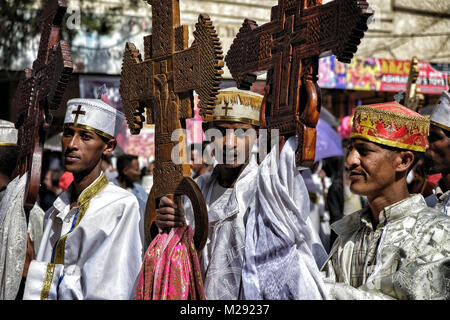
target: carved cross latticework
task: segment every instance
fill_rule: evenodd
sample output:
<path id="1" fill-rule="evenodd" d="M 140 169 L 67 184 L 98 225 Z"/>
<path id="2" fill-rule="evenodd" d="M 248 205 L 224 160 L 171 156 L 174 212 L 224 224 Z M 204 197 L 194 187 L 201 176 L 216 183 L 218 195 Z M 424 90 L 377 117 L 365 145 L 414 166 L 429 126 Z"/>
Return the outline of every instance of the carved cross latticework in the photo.
<path id="1" fill-rule="evenodd" d="M 132 134 L 139 134 L 145 120 L 150 124 L 155 124 L 155 157 L 154 182 L 149 198 L 146 213 L 146 235 L 149 240 L 149 230 L 154 214 L 156 199 L 169 194 L 189 194 L 196 199 L 190 198 L 197 210 L 196 217 L 204 214 L 203 224 L 207 218 L 206 207 L 200 191 L 190 179 L 190 165 L 185 161 L 186 137 L 181 137 L 179 141 L 171 141 L 173 130 L 185 128 L 185 119 L 193 117 L 193 89 L 199 96 L 200 114 L 205 121 L 212 120 L 212 114 L 221 79 L 222 69 L 224 65 L 221 44 L 208 15 L 200 15 L 194 33 L 194 42 L 188 47 L 188 27 L 180 24 L 179 0 L 147 0 L 152 7 L 152 34 L 144 38 L 144 59 L 132 43 L 127 43 L 125 48 L 121 76 L 120 93 L 129 128 Z M 172 151 L 178 145 L 182 145 L 180 154 L 175 156 L 181 164 L 177 164 L 172 161 Z M 198 248 L 204 245 L 206 238 L 195 233 L 194 240 Z M 207 233 L 207 226 L 202 226 L 198 231 L 205 227 Z"/>
<path id="2" fill-rule="evenodd" d="M 69 43 L 59 39 L 61 25 L 67 8 L 65 0 L 49 0 L 43 12 L 40 23 L 41 36 L 37 58 L 33 64 L 32 69 L 25 69 L 25 78 L 19 82 L 13 102 L 13 108 L 19 115 L 16 125 L 19 131 L 19 141 L 20 151 L 17 171 L 21 175 L 28 172 L 24 207 L 28 213 L 33 206 L 37 198 L 40 182 L 42 159 L 42 148 L 45 137 L 45 131 L 51 123 L 51 115 L 49 110 L 55 110 L 60 107 L 64 93 L 73 69 Z"/>
<path id="3" fill-rule="evenodd" d="M 417 112 L 423 107 L 424 101 L 424 96 L 421 92 L 420 87 L 416 83 L 420 72 L 418 64 L 418 58 L 414 56 L 411 61 L 410 70 L 406 87 L 406 92 L 404 101 L 404 105 L 409 108 Z"/>
<path id="4" fill-rule="evenodd" d="M 279 0 L 278 5 L 273 7 L 271 13 L 271 21 L 261 26 L 257 25 L 255 21 L 245 19 L 242 27 L 233 42 L 225 59 L 228 67 L 239 88 L 248 90 L 259 75 L 267 71 L 266 92 L 261 111 L 261 127 L 269 129 L 279 129 L 281 135 L 288 136 L 296 133 L 299 139 L 296 155 L 296 165 L 311 166 L 314 159 L 316 134 L 315 127 L 319 118 L 320 106 L 320 90 L 317 85 L 318 57 L 335 54 L 339 60 L 346 63 L 350 62 L 367 28 L 367 20 L 372 14 L 368 8 L 367 2 L 362 0 L 338 0 L 322 5 L 320 0 Z"/>

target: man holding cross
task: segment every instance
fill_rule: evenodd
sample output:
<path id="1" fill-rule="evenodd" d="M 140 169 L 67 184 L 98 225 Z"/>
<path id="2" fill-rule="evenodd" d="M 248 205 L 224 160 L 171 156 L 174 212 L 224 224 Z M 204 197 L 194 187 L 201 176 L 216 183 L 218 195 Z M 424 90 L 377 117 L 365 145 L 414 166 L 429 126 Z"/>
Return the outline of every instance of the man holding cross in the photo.
<path id="1" fill-rule="evenodd" d="M 144 239 L 143 232 L 143 223 L 136 198 L 129 192 L 108 182 L 101 168 L 102 156 L 111 154 L 117 144 L 115 138 L 124 119 L 124 114 L 98 99 L 73 99 L 68 102 L 62 139 L 62 146 L 66 171 L 73 172 L 74 180 L 70 187 L 59 196 L 50 209 L 46 212 L 44 224 L 44 233 L 37 257 L 30 265 L 26 285 L 24 299 L 129 299 L 133 297 L 137 279 L 142 261 Z"/>
<path id="2" fill-rule="evenodd" d="M 212 172 L 200 176 L 196 181 L 201 190 L 207 205 L 209 221 L 208 240 L 200 255 L 200 262 L 204 279 L 205 295 L 208 300 L 238 299 L 241 282 L 241 273 L 245 243 L 245 228 L 244 217 L 253 203 L 255 188 L 254 181 L 258 166 L 256 159 L 249 154 L 256 139 L 256 135 L 238 135 L 237 130 L 241 129 L 245 132 L 250 129 L 256 129 L 259 125 L 259 116 L 262 96 L 253 92 L 229 88 L 219 91 L 214 109 L 213 120 L 207 124 L 209 128 L 217 130 L 213 140 L 215 157 L 218 163 Z M 189 202 L 185 201 L 179 211 L 176 204 L 167 197 L 162 197 L 160 201 L 156 216 L 156 224 L 161 229 L 182 226 L 186 223 L 193 226 L 194 218 L 192 208 Z"/>

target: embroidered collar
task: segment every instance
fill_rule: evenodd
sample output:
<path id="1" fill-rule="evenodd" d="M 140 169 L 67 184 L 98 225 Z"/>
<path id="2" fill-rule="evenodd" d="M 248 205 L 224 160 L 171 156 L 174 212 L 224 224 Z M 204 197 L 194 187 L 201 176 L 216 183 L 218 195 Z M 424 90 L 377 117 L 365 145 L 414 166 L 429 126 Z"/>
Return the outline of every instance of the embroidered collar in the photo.
<path id="1" fill-rule="evenodd" d="M 394 221 L 408 215 L 414 214 L 426 207 L 426 202 L 421 194 L 414 194 L 409 197 L 389 206 L 385 207 L 380 213 L 378 225 L 382 225 L 391 221 Z M 339 235 L 355 232 L 359 228 L 362 223 L 372 228 L 370 207 L 368 206 L 354 213 L 344 217 L 338 221 L 332 224 L 331 228 Z"/>
<path id="2" fill-rule="evenodd" d="M 100 176 L 95 180 L 85 189 L 82 192 L 79 196 L 77 202 L 77 206 L 79 207 L 83 206 L 87 203 L 102 190 L 109 183 L 104 173 L 101 172 Z M 63 219 L 65 215 L 69 212 L 70 208 L 70 202 L 71 194 L 73 186 L 73 181 L 70 186 L 63 192 L 58 196 L 53 205 L 58 212 L 57 216 Z"/>

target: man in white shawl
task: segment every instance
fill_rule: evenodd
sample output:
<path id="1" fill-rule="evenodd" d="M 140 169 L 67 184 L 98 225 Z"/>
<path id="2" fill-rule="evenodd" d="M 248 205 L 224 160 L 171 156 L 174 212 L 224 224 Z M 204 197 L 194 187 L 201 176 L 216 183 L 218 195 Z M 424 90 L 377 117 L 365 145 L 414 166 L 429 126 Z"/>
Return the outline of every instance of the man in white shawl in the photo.
<path id="1" fill-rule="evenodd" d="M 25 289 L 24 299 L 54 300 L 59 299 L 134 299 L 135 289 L 144 251 L 143 223 L 137 199 L 133 194 L 109 182 L 101 169 L 102 157 L 111 154 L 116 145 L 116 136 L 125 118 L 122 113 L 99 99 L 73 99 L 68 101 L 62 140 L 65 170 L 73 173 L 74 180 L 67 190 L 60 194 L 46 214 L 44 222 L 44 233 L 36 259 L 30 263 Z"/>
<path id="2" fill-rule="evenodd" d="M 205 295 L 208 300 L 236 300 L 239 296 L 241 281 L 241 273 L 245 244 L 245 229 L 244 218 L 252 204 L 256 186 L 254 182 L 258 166 L 255 157 L 250 156 L 250 152 L 256 139 L 256 135 L 239 135 L 237 130 L 241 129 L 247 133 L 259 126 L 259 115 L 262 98 L 259 94 L 234 88 L 229 88 L 219 91 L 213 115 L 213 119 L 206 134 L 212 133 L 214 137 L 214 156 L 218 163 L 212 172 L 200 176 L 196 181 L 202 191 L 208 210 L 209 226 L 207 243 L 200 255 L 200 260 L 204 281 Z M 174 210 L 177 206 L 168 197 L 162 197 L 156 217 L 156 223 L 160 229 L 183 226 L 185 222 L 192 226 L 194 221 L 192 209 L 188 201 L 183 201 L 184 215 L 182 210 Z"/>
<path id="3" fill-rule="evenodd" d="M 245 150 L 239 147 L 239 139 L 231 129 L 255 129 L 259 124 L 259 114 L 262 96 L 246 91 L 232 88 L 221 90 L 218 96 L 210 128 L 221 130 L 222 138 L 214 137 L 215 158 L 218 162 L 213 171 L 200 177 L 197 181 L 207 204 L 209 220 L 209 230 L 207 243 L 200 256 L 206 299 L 214 300 L 256 299 L 264 295 L 248 292 L 248 295 L 243 295 L 243 290 L 248 283 L 247 274 L 243 268 L 244 262 L 258 268 L 247 258 L 255 252 L 247 253 L 249 247 L 248 234 L 249 224 L 251 232 L 256 219 L 254 218 L 255 196 L 260 188 L 258 182 L 264 185 L 264 179 L 272 179 L 267 175 L 258 173 L 258 165 L 254 156 L 250 155 L 253 142 L 250 134 L 245 139 Z M 157 211 L 156 222 L 159 228 L 176 227 L 182 226 L 184 222 L 183 210 L 176 210 L 178 206 L 166 197 L 162 197 L 160 203 L 160 207 Z M 304 205 L 302 200 L 306 199 L 304 213 L 309 214 L 309 199 L 301 177 L 294 165 L 287 167 L 297 179 L 295 190 L 301 192 L 299 210 Z M 190 204 L 184 200 L 184 210 L 187 223 L 192 225 L 193 216 Z M 267 274 L 267 278 L 273 276 L 275 281 L 279 280 L 282 286 L 285 278 L 279 277 L 286 272 L 281 263 L 277 273 Z M 316 235 L 315 240 L 320 248 L 316 249 L 322 254 L 320 261 L 325 260 L 326 254 L 320 243 L 320 239 Z M 318 274 L 318 267 L 312 257 L 304 263 L 314 265 L 314 272 Z M 278 299 L 308 296 L 304 295 L 279 295 Z M 291 238 L 304 237 L 297 234 L 298 228 L 291 231 Z M 311 232 L 306 232 L 307 242 L 311 244 Z M 236 160 L 245 153 L 244 164 Z M 218 152 L 228 159 L 232 159 L 231 163 L 219 157 Z M 252 222 L 246 221 L 249 214 L 253 215 Z M 288 193 L 281 201 L 294 195 Z M 279 184 L 271 191 L 278 192 Z M 321 295 L 313 293 L 310 297 L 317 297 Z M 300 265 L 295 263 L 290 266 L 295 268 Z M 291 275 L 296 278 L 299 274 L 295 272 Z M 294 191 L 292 183 L 289 190 Z M 281 260 L 286 260 L 283 253 Z M 312 231 L 310 223 L 307 228 Z M 293 199 L 287 204 L 292 205 Z M 280 202 L 280 208 L 285 205 Z M 277 249 L 271 245 L 270 249 Z M 261 178 L 257 179 L 257 173 Z"/>
<path id="4" fill-rule="evenodd" d="M 26 275 L 28 264 L 35 255 L 33 244 L 42 234 L 41 222 L 43 219 L 44 213 L 39 206 L 35 204 L 29 214 L 28 228 L 24 206 L 24 197 L 27 178 L 27 174 L 20 176 L 14 176 L 19 151 L 18 140 L 18 132 L 13 123 L 4 120 L 0 120 L 0 300 L 7 300 L 20 299 L 23 288 L 24 278 Z M 30 235 L 27 238 L 27 229 Z M 22 287 L 22 291 L 18 290 Z"/>
<path id="5" fill-rule="evenodd" d="M 447 215 L 450 215 L 450 92 L 443 91 L 441 96 L 440 103 L 435 106 L 430 117 L 430 123 L 429 146 L 426 152 L 425 159 L 426 159 L 425 166 L 429 169 L 429 173 L 441 173 L 442 177 L 439 181 L 432 195 L 429 196 L 425 199 L 429 205 L 437 209 L 441 212 Z"/>

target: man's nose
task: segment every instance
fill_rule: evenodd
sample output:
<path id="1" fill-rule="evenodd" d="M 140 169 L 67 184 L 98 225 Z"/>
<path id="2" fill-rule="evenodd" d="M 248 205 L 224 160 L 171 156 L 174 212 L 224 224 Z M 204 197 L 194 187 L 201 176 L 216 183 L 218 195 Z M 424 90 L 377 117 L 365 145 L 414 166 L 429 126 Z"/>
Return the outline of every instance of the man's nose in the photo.
<path id="1" fill-rule="evenodd" d="M 228 148 L 230 148 L 235 147 L 237 140 L 237 138 L 235 134 L 233 129 L 228 129 L 226 132 L 226 136 L 225 143 Z"/>
<path id="2" fill-rule="evenodd" d="M 350 170 L 356 167 L 360 164 L 360 161 L 358 152 L 354 149 L 348 153 L 345 164 L 345 167 Z"/>
<path id="3" fill-rule="evenodd" d="M 79 145 L 79 137 L 78 135 L 74 135 L 70 137 L 67 143 L 67 148 L 72 149 L 78 149 Z"/>

